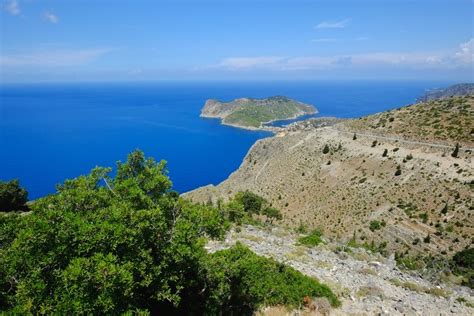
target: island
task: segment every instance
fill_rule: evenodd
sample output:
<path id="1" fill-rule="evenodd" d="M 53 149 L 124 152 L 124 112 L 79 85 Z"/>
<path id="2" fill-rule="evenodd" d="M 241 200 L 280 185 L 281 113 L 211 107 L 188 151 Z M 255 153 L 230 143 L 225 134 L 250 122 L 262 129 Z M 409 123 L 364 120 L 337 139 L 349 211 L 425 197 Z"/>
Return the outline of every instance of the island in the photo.
<path id="1" fill-rule="evenodd" d="M 223 125 L 227 125 L 235 127 L 253 130 L 264 129 L 264 124 L 279 120 L 294 119 L 304 115 L 314 114 L 319 113 L 314 106 L 297 101 L 291 99 L 283 96 L 274 96 L 264 99 L 242 98 L 236 99 L 230 102 L 223 102 L 213 99 L 207 100 L 201 111 L 201 117 L 208 118 L 220 118 Z"/>

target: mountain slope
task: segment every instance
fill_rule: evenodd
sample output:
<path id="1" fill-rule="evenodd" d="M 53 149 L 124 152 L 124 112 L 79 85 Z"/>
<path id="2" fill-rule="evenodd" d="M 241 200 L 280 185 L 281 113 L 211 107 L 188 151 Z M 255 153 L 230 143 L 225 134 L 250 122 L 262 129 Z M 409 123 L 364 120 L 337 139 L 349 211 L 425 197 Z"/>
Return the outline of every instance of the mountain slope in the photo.
<path id="1" fill-rule="evenodd" d="M 329 127 L 296 129 L 258 141 L 250 150 L 239 169 L 218 186 L 207 186 L 185 194 L 189 199 L 205 202 L 230 197 L 239 191 L 250 190 L 265 197 L 284 213 L 284 223 L 291 226 L 320 227 L 329 238 L 346 241 L 354 239 L 359 243 L 371 243 L 384 252 L 396 252 L 404 256 L 433 255 L 451 255 L 471 244 L 474 233 L 474 219 L 473 190 L 474 170 L 472 162 L 472 141 L 464 131 L 472 126 L 473 98 L 454 98 L 430 103 L 424 103 L 366 117 L 360 120 L 349 120 Z M 440 125 L 448 129 L 452 126 L 463 126 L 461 136 L 450 133 L 437 134 L 438 128 L 428 129 L 434 112 L 439 112 Z M 455 142 L 463 142 L 457 158 L 451 156 Z M 377 124 L 387 117 L 388 123 Z M 391 116 L 396 118 L 389 123 Z"/>
<path id="2" fill-rule="evenodd" d="M 474 95 L 474 83 L 463 83 L 459 84 L 453 85 L 443 89 L 436 89 L 428 92 L 420 98 L 420 101 L 427 101 L 437 99 L 445 98 L 455 96 L 459 96 Z"/>

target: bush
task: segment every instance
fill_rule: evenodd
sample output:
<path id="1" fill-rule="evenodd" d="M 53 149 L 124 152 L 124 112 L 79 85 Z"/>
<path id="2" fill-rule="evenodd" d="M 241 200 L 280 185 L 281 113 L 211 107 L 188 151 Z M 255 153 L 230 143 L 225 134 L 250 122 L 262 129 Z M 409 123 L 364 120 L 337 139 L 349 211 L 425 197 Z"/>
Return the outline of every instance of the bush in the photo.
<path id="1" fill-rule="evenodd" d="M 36 201 L 29 215 L 5 214 L 0 217 L 0 310 L 15 314 L 120 314 L 124 313 L 207 314 L 222 310 L 249 310 L 262 303 L 298 304 L 306 294 L 328 296 L 336 306 L 339 302 L 328 288 L 289 268 L 239 248 L 210 256 L 204 248 L 207 238 L 222 238 L 228 228 L 225 212 L 210 205 L 196 205 L 180 198 L 171 188 L 171 182 L 166 175 L 166 163 L 144 158 L 143 152 L 137 151 L 129 155 L 127 162 L 119 164 L 115 179 L 108 176 L 110 169 L 96 168 L 88 175 L 69 180 L 59 187 L 57 193 Z M 108 186 L 98 184 L 105 178 Z"/>
<path id="2" fill-rule="evenodd" d="M 468 248 L 470 249 L 465 249 L 457 253 L 453 256 L 453 261 L 456 265 L 458 267 L 468 269 L 474 269 L 474 248 Z"/>
<path id="3" fill-rule="evenodd" d="M 394 175 L 396 176 L 400 176 L 402 172 L 401 171 L 401 167 L 399 164 L 397 167 Z"/>
<path id="4" fill-rule="evenodd" d="M 309 235 L 299 238 L 298 241 L 300 244 L 308 246 L 315 246 L 319 245 L 322 241 L 321 237 L 322 235 L 322 233 L 318 230 L 312 230 Z"/>
<path id="5" fill-rule="evenodd" d="M 326 143 L 325 145 L 322 152 L 324 153 L 322 154 L 326 154 L 329 153 L 330 150 L 328 145 Z"/>
<path id="6" fill-rule="evenodd" d="M 380 222 L 376 220 L 372 220 L 374 221 L 371 221 L 369 225 L 369 229 L 373 232 L 377 230 L 381 229 L 382 226 Z"/>
<path id="7" fill-rule="evenodd" d="M 388 151 L 387 149 L 384 149 L 382 156 L 383 157 L 387 157 Z"/>
<path id="8" fill-rule="evenodd" d="M 303 275 L 292 268 L 279 263 L 273 260 L 257 256 L 247 248 L 238 244 L 232 248 L 214 253 L 210 256 L 208 271 L 212 271 L 209 285 L 211 294 L 206 305 L 212 307 L 219 307 L 207 311 L 211 314 L 232 314 L 237 315 L 250 314 L 261 306 L 282 305 L 297 308 L 302 305 L 304 296 L 315 297 L 326 297 L 333 306 L 339 306 L 340 302 L 328 287 L 309 277 Z"/>
<path id="9" fill-rule="evenodd" d="M 471 289 L 474 288 L 474 248 L 469 248 L 458 252 L 453 256 L 453 260 L 454 269 L 455 273 L 464 276 L 463 285 L 469 286 Z"/>
<path id="10" fill-rule="evenodd" d="M 262 211 L 262 215 L 264 215 L 267 217 L 268 221 L 273 222 L 273 220 L 280 220 L 282 219 L 282 215 L 280 211 L 278 209 L 271 207 L 267 207 Z"/>
<path id="11" fill-rule="evenodd" d="M 260 214 L 260 213 L 265 202 L 265 200 L 261 197 L 254 193 L 247 190 L 247 191 L 242 192 L 238 192 L 235 196 L 235 201 L 239 203 L 243 206 L 245 212 L 249 214 Z"/>
<path id="12" fill-rule="evenodd" d="M 0 181 L 0 211 L 4 212 L 17 211 L 25 211 L 29 209 L 26 205 L 28 199 L 28 194 L 26 190 L 20 187 L 19 182 L 17 179 L 6 182 Z"/>

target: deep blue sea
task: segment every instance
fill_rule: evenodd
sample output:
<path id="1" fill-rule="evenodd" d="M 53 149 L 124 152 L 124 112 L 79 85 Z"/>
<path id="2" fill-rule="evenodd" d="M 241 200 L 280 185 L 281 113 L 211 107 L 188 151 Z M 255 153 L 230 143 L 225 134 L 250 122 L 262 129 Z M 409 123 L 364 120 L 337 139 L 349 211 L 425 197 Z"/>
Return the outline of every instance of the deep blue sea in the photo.
<path id="1" fill-rule="evenodd" d="M 237 168 L 250 147 L 257 140 L 271 135 L 263 132 L 253 132 L 220 125 L 218 120 L 199 118 L 200 109 L 209 97 L 227 101 L 241 97 L 261 98 L 276 95 L 283 95 L 317 106 L 321 116 L 356 117 L 382 111 L 411 103 L 427 89 L 448 86 L 447 82 L 382 81 L 328 82 L 318 81 L 306 82 L 205 82 L 97 83 L 0 85 L 0 180 L 19 178 L 21 183 L 29 192 L 30 200 L 55 192 L 55 185 L 65 179 L 88 173 L 93 166 L 115 166 L 116 160 L 125 160 L 127 153 L 137 148 L 142 149 L 145 155 L 168 161 L 169 174 L 177 191 L 184 192 L 206 184 L 218 184 Z"/>

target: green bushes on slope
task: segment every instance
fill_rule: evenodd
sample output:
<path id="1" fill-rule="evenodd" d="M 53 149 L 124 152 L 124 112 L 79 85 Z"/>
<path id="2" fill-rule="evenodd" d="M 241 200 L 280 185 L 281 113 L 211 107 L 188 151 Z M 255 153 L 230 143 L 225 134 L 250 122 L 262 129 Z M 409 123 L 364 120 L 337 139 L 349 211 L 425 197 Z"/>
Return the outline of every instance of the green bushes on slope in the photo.
<path id="1" fill-rule="evenodd" d="M 220 306 L 219 310 L 212 310 L 213 313 L 231 314 L 248 314 L 260 306 L 265 305 L 286 305 L 292 307 L 300 307 L 302 297 L 306 296 L 315 297 L 327 297 L 332 306 L 339 306 L 340 302 L 327 286 L 323 285 L 311 278 L 303 275 L 292 268 L 284 265 L 273 260 L 258 256 L 242 245 L 238 244 L 232 248 L 212 254 L 209 261 L 210 267 L 209 271 L 213 271 L 212 276 L 214 287 L 218 289 L 211 299 L 219 303 L 207 304 L 211 306 Z"/>
<path id="2" fill-rule="evenodd" d="M 117 175 L 113 178 L 107 176 L 111 169 L 97 168 L 88 175 L 65 181 L 56 194 L 40 199 L 33 205 L 31 214 L 23 216 L 6 214 L 0 217 L 0 310 L 21 314 L 91 314 L 135 312 L 174 314 L 200 314 L 231 310 L 250 311 L 265 303 L 297 305 L 305 295 L 325 295 L 336 306 L 337 300 L 329 289 L 291 269 L 256 255 L 241 246 L 211 255 L 204 250 L 206 239 L 223 237 L 229 225 L 225 211 L 211 206 L 193 204 L 180 198 L 171 189 L 171 182 L 166 175 L 166 163 L 144 158 L 143 152 L 135 151 L 129 155 L 127 162 L 118 164 Z"/>

